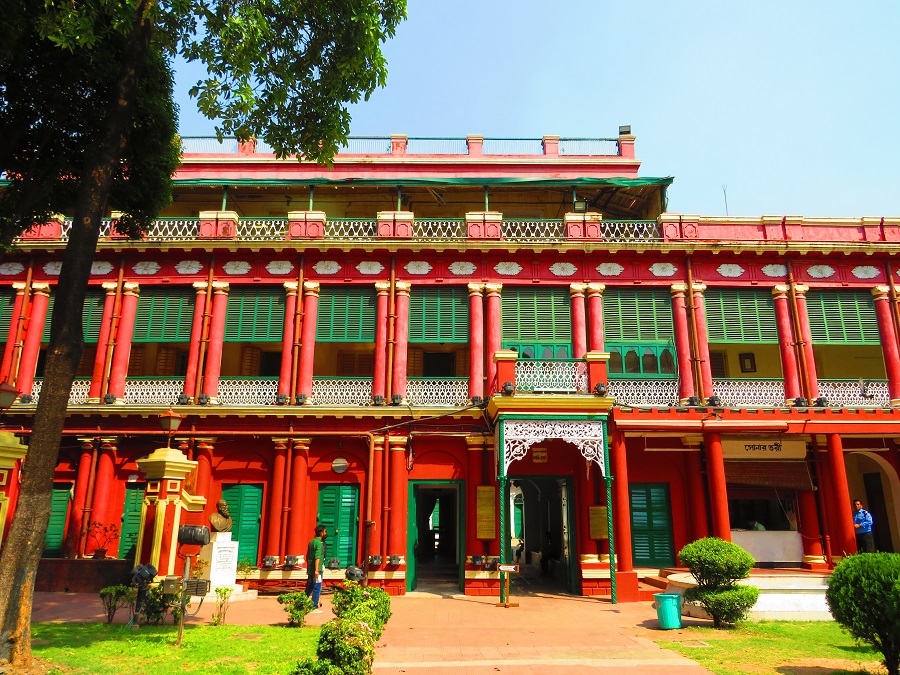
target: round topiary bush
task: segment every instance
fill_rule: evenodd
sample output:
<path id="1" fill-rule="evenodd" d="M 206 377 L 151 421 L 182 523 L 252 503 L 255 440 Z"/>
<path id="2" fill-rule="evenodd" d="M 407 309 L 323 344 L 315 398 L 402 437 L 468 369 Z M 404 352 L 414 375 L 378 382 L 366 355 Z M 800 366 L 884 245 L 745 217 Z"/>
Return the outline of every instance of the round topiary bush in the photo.
<path id="1" fill-rule="evenodd" d="M 736 585 L 737 580 L 746 578 L 755 563 L 754 558 L 738 545 L 714 537 L 697 540 L 683 547 L 679 554 L 682 564 L 686 565 L 697 583 L 696 587 L 688 589 L 683 595 L 686 600 L 699 603 L 712 618 L 714 626 L 731 625 L 745 618 L 758 599 L 759 589 L 754 586 Z"/>
<path id="2" fill-rule="evenodd" d="M 826 601 L 835 620 L 854 637 L 870 644 L 882 653 L 889 675 L 900 675 L 900 553 L 867 553 L 844 558 L 834 571 L 828 583 Z"/>
<path id="3" fill-rule="evenodd" d="M 730 588 L 712 589 L 702 589 L 698 587 L 686 590 L 685 595 L 686 600 L 698 602 L 713 619 L 715 628 L 724 625 L 733 625 L 745 618 L 758 599 L 759 590 L 756 586 L 736 585 Z"/>
<path id="4" fill-rule="evenodd" d="M 317 650 L 318 657 L 340 668 L 344 675 L 370 675 L 373 667 L 375 645 L 373 631 L 366 623 L 348 618 L 337 618 L 325 624 L 320 635 Z"/>

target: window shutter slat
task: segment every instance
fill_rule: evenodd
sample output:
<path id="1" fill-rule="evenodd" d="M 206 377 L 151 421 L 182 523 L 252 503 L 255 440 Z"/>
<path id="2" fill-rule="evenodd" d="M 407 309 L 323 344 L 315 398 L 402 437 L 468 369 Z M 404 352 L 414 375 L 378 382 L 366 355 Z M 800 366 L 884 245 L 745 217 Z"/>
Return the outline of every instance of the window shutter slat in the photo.
<path id="1" fill-rule="evenodd" d="M 873 299 L 870 293 L 859 291 L 829 290 L 810 290 L 807 294 L 807 312 L 813 342 L 821 344 L 861 344 L 876 345 L 880 344 L 880 337 Z"/>
<path id="2" fill-rule="evenodd" d="M 142 291 L 138 299 L 133 340 L 135 342 L 189 342 L 191 338 L 191 331 L 196 293 L 191 289 L 164 288 L 166 289 L 149 288 Z"/>
<path id="3" fill-rule="evenodd" d="M 225 342 L 281 342 L 283 337 L 285 314 L 285 293 L 283 288 L 268 286 L 247 286 L 232 288 L 228 296 L 226 316 Z"/>
<path id="4" fill-rule="evenodd" d="M 667 290 L 653 289 L 607 288 L 603 295 L 603 315 L 605 340 L 613 342 L 673 342 L 674 336 L 670 295 Z"/>
<path id="5" fill-rule="evenodd" d="M 466 288 L 458 287 L 413 287 L 410 296 L 409 342 L 468 342 L 468 293 Z"/>
<path id="6" fill-rule="evenodd" d="M 778 336 L 773 299 L 770 292 L 758 289 L 728 289 L 714 288 L 706 291 L 705 302 L 709 342 L 768 343 L 778 344 Z"/>
<path id="7" fill-rule="evenodd" d="M 376 293 L 374 288 L 346 287 L 322 287 L 319 297 L 316 333 L 318 342 L 375 342 L 376 303 Z"/>
<path id="8" fill-rule="evenodd" d="M 569 288 L 538 288 L 504 287 L 501 294 L 502 336 L 503 341 L 520 342 L 571 343 L 571 304 Z"/>

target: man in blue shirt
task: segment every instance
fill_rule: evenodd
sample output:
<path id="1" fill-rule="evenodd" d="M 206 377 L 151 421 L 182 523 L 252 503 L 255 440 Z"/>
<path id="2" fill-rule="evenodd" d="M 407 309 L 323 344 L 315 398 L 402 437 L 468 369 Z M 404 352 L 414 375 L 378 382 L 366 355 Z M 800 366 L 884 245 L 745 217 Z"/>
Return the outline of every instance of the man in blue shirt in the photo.
<path id="1" fill-rule="evenodd" d="M 854 525 L 858 552 L 874 552 L 874 540 L 872 532 L 873 522 L 872 516 L 868 511 L 864 509 L 860 500 L 854 500 Z"/>

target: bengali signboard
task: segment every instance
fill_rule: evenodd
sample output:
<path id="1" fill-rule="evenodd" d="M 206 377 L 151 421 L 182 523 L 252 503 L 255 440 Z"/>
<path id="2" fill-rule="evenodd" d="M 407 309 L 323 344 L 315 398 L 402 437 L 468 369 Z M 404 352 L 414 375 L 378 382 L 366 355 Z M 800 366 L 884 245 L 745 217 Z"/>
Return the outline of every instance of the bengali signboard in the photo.
<path id="1" fill-rule="evenodd" d="M 796 460 L 805 458 L 807 450 L 805 440 L 792 438 L 777 437 L 773 438 L 757 437 L 744 437 L 740 438 L 722 438 L 723 458 L 733 460 L 766 460 L 789 459 Z"/>

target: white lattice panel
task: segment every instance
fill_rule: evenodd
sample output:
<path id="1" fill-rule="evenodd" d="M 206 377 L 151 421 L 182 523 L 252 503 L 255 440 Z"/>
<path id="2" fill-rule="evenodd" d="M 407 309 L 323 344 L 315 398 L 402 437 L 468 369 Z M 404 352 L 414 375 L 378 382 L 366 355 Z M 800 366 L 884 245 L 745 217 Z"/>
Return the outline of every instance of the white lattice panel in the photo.
<path id="1" fill-rule="evenodd" d="M 33 382 L 31 394 L 32 398 L 32 402 L 36 404 L 39 402 L 40 395 L 42 388 L 42 380 L 35 379 Z"/>
<path id="2" fill-rule="evenodd" d="M 145 235 L 144 239 L 149 240 L 187 240 L 197 238 L 199 231 L 199 219 L 193 219 L 161 218 L 155 220 Z"/>
<path id="3" fill-rule="evenodd" d="M 413 226 L 413 232 L 414 238 L 421 239 L 432 239 L 436 240 L 457 239 L 464 239 L 468 233 L 464 219 L 416 219 Z"/>
<path id="4" fill-rule="evenodd" d="M 468 379 L 432 379 L 410 378 L 407 383 L 407 399 L 411 405 L 462 407 L 468 403 Z"/>
<path id="5" fill-rule="evenodd" d="M 284 239 L 287 231 L 288 223 L 288 219 L 270 218 L 243 218 L 238 222 L 237 234 L 237 238 L 244 241 L 259 240 L 277 240 Z"/>
<path id="6" fill-rule="evenodd" d="M 516 390 L 523 392 L 566 393 L 588 393 L 588 380 L 587 365 L 584 361 L 519 359 L 515 365 Z"/>
<path id="7" fill-rule="evenodd" d="M 139 378 L 127 378 L 125 383 L 124 398 L 125 403 L 134 404 L 149 404 L 172 405 L 176 403 L 178 395 L 183 392 L 184 384 L 184 378 L 147 379 Z"/>
<path id="8" fill-rule="evenodd" d="M 73 383 L 70 394 L 69 404 L 82 404 L 87 402 L 89 392 L 91 383 L 91 381 L 88 377 L 87 379 L 76 379 Z"/>
<path id="9" fill-rule="evenodd" d="M 369 406 L 371 402 L 372 388 L 372 380 L 370 379 L 315 378 L 313 382 L 311 399 L 313 403 L 323 405 Z"/>
<path id="10" fill-rule="evenodd" d="M 221 378 L 219 382 L 217 399 L 220 404 L 227 405 L 274 405 L 278 387 L 278 379 L 242 378 Z"/>
<path id="11" fill-rule="evenodd" d="M 506 474 L 511 463 L 526 456 L 531 446 L 549 439 L 561 439 L 575 445 L 586 460 L 593 461 L 599 465 L 601 472 L 604 472 L 605 440 L 605 423 L 596 421 L 574 420 L 504 420 L 503 425 L 504 474 Z"/>
<path id="12" fill-rule="evenodd" d="M 678 391 L 678 380 L 672 379 L 622 380 L 613 378 L 609 382 L 609 395 L 615 398 L 619 405 L 638 405 L 661 406 L 675 405 L 679 402 Z"/>
<path id="13" fill-rule="evenodd" d="M 565 226 L 563 220 L 517 219 L 503 220 L 501 229 L 502 235 L 505 239 L 530 239 L 563 241 L 565 237 Z"/>
<path id="14" fill-rule="evenodd" d="M 744 407 L 783 407 L 785 403 L 784 380 L 760 380 L 756 379 L 734 380 L 715 379 L 714 384 L 714 393 L 720 397 L 723 406 Z"/>
<path id="15" fill-rule="evenodd" d="M 336 219 L 328 219 L 325 225 L 325 238 L 332 239 L 366 239 L 375 237 L 377 233 L 377 221 L 374 219 Z"/>
<path id="16" fill-rule="evenodd" d="M 857 380 L 819 380 L 819 394 L 828 400 L 829 404 L 834 407 L 860 408 L 865 407 L 881 407 L 889 405 L 890 400 L 887 382 L 882 380 L 865 380 L 861 383 Z"/>

